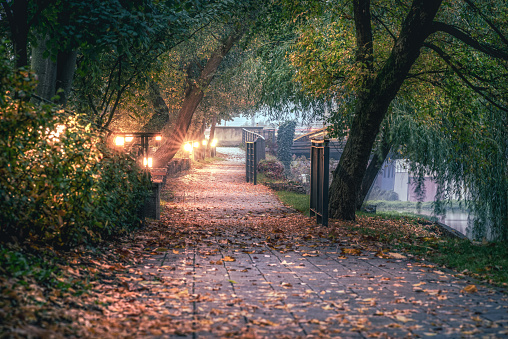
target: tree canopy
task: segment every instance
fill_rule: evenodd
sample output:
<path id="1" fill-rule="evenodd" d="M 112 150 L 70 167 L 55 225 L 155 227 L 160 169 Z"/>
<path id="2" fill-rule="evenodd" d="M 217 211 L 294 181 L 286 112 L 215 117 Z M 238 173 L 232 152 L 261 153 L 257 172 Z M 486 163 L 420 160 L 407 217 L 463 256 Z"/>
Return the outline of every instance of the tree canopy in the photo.
<path id="1" fill-rule="evenodd" d="M 266 69 L 277 65 L 267 83 L 275 79 L 281 81 L 277 98 L 288 101 L 302 95 L 308 101 L 333 101 L 338 105 L 329 120 L 331 132 L 337 135 L 346 131 L 349 138 L 331 186 L 331 215 L 338 218 L 353 219 L 358 196 L 372 150 L 379 149 L 398 151 L 415 162 L 414 170 L 421 175 L 433 173 L 440 182 L 455 182 L 442 197 L 450 197 L 452 192 L 462 191 L 482 221 L 473 230 L 476 236 L 506 237 L 507 223 L 506 170 L 507 54 L 505 3 L 498 1 L 368 1 L 282 1 L 282 14 L 277 17 L 282 28 L 271 34 L 272 51 L 262 57 L 271 62 Z M 496 193 L 489 198 L 488 187 L 496 187 Z M 480 217 L 486 209 L 490 210 L 488 219 Z M 375 146 L 380 141 L 388 143 L 388 147 Z M 479 171 L 488 167 L 491 174 Z M 470 145 L 475 145 L 476 152 L 471 152 Z M 288 88 L 292 95 L 283 94 Z M 492 177 L 496 183 L 485 181 Z M 268 99 L 263 102 L 275 105 Z M 441 207 L 438 199 L 437 210 Z"/>

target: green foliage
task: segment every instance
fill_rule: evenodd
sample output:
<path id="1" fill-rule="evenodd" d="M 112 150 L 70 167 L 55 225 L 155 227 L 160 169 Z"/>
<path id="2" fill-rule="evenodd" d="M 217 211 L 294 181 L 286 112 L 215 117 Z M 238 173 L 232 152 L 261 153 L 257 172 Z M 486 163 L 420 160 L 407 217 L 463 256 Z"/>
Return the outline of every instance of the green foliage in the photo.
<path id="1" fill-rule="evenodd" d="M 438 97 L 439 102 L 429 113 L 420 111 L 412 104 L 406 102 L 395 105 L 395 116 L 393 120 L 392 137 L 393 145 L 400 145 L 400 153 L 413 161 L 411 170 L 418 176 L 432 175 L 442 188 L 436 197 L 435 211 L 438 215 L 452 199 L 465 199 L 467 207 L 471 210 L 473 221 L 468 230 L 470 236 L 475 239 L 508 239 L 508 156 L 508 146 L 506 142 L 508 135 L 506 113 L 486 104 L 483 100 L 477 100 L 471 92 L 463 87 L 461 92 L 447 98 Z M 421 115 L 427 115 L 426 120 L 421 120 Z"/>
<path id="2" fill-rule="evenodd" d="M 505 287 L 508 283 L 508 247 L 505 242 L 479 243 L 473 243 L 467 240 L 448 240 L 446 241 L 429 243 L 425 254 L 431 261 L 437 264 L 452 268 L 467 275 L 488 280 L 492 283 L 502 283 Z"/>
<path id="3" fill-rule="evenodd" d="M 104 145 L 99 133 L 80 115 L 71 115 L 50 105 L 36 106 L 26 100 L 32 93 L 36 82 L 33 74 L 23 70 L 12 71 L 8 60 L 2 59 L 0 65 L 0 168 L 0 232 L 2 239 L 42 241 L 60 246 L 68 246 L 113 235 L 139 225 L 139 217 L 136 213 L 144 202 L 149 182 L 147 174 L 138 167 L 133 159 L 126 155 L 113 152 Z"/>
<path id="4" fill-rule="evenodd" d="M 3 277 L 16 278 L 21 280 L 25 277 L 31 277 L 37 282 L 44 285 L 53 284 L 59 283 L 54 278 L 56 277 L 55 273 L 58 269 L 54 263 L 49 262 L 44 258 L 26 253 L 18 249 L 16 249 L 0 246 L 0 271 Z"/>
<path id="5" fill-rule="evenodd" d="M 295 131 L 296 121 L 286 121 L 280 125 L 278 130 L 277 137 L 277 159 L 281 161 L 284 165 L 286 173 L 290 174 L 290 167 L 292 158 L 291 149 L 293 142 Z"/>
<path id="6" fill-rule="evenodd" d="M 276 160 L 272 160 L 266 159 L 268 160 L 261 160 L 258 165 L 258 172 L 263 174 L 269 179 L 279 180 L 284 179 L 284 165 L 280 162 Z"/>

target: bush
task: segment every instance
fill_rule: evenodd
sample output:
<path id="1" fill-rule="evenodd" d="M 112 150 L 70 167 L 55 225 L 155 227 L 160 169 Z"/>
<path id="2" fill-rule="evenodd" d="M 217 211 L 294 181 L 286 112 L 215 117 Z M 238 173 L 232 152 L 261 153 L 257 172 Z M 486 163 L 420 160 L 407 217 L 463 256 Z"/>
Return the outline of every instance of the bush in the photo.
<path id="1" fill-rule="evenodd" d="M 276 160 L 261 160 L 258 165 L 258 172 L 263 173 L 267 178 L 276 180 L 280 180 L 285 178 L 284 171 L 285 171 L 284 166 L 282 163 Z"/>
<path id="2" fill-rule="evenodd" d="M 399 200 L 398 194 L 396 192 L 389 190 L 381 190 L 378 186 L 374 186 L 371 190 L 366 200 L 378 200 L 395 201 Z"/>
<path id="3" fill-rule="evenodd" d="M 8 60 L 4 59 L 0 62 L 0 218 L 0 238 L 10 241 L 33 241 L 68 247 L 79 243 L 98 240 L 127 230 L 140 224 L 139 211 L 148 192 L 149 177 L 129 156 L 109 150 L 104 144 L 101 136 L 82 116 L 67 113 L 51 105 L 36 106 L 28 101 L 35 87 L 36 81 L 34 75 L 22 69 L 13 72 Z"/>

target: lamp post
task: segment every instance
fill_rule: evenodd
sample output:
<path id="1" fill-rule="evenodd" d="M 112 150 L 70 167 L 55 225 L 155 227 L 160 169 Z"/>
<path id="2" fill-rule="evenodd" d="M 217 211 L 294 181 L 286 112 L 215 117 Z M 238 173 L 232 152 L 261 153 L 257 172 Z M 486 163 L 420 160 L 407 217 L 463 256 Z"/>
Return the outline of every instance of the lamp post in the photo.
<path id="1" fill-rule="evenodd" d="M 141 154 L 137 154 L 142 160 L 142 165 L 146 168 L 153 168 L 153 158 L 149 156 L 149 144 L 150 138 L 154 138 L 158 142 L 162 141 L 162 137 L 160 133 L 134 132 L 114 132 L 115 137 L 114 140 L 115 145 L 119 148 L 123 148 L 127 144 L 131 144 L 135 138 L 139 138 L 141 143 L 137 144 L 141 147 Z"/>

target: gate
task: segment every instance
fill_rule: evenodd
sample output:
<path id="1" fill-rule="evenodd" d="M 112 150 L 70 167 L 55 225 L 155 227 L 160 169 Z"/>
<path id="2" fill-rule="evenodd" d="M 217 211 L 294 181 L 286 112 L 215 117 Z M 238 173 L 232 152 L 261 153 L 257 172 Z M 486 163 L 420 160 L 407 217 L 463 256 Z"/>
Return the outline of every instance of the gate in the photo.
<path id="1" fill-rule="evenodd" d="M 316 221 L 324 226 L 328 226 L 329 178 L 329 140 L 325 139 L 326 140 L 311 140 L 311 154 L 310 203 L 310 216 L 316 216 Z"/>

